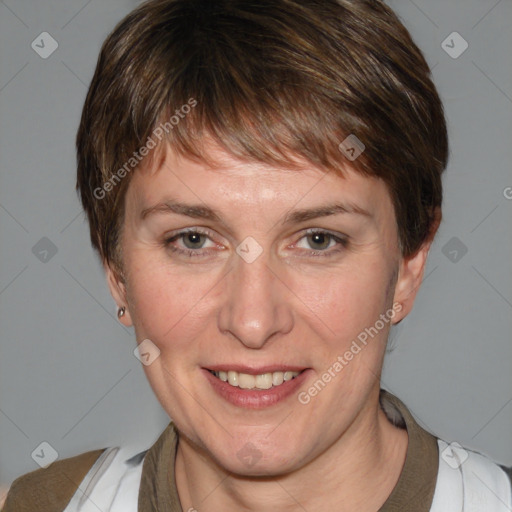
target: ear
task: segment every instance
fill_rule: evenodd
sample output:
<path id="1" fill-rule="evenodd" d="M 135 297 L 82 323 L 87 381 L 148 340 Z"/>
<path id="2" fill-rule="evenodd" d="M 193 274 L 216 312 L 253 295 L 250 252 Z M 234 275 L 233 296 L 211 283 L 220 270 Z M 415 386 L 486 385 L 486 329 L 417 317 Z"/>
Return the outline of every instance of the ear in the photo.
<path id="1" fill-rule="evenodd" d="M 119 308 L 124 307 L 125 309 L 125 314 L 119 318 L 120 322 L 127 327 L 129 327 L 133 325 L 128 305 L 125 282 L 120 273 L 112 264 L 104 263 L 104 269 L 106 274 L 107 284 L 111 294 Z"/>
<path id="2" fill-rule="evenodd" d="M 437 232 L 441 219 L 441 212 L 438 207 L 435 212 L 430 232 L 428 237 L 420 247 L 417 252 L 410 256 L 400 259 L 398 277 L 395 286 L 395 290 L 393 303 L 398 303 L 402 306 L 400 312 L 393 319 L 393 323 L 397 323 L 404 319 L 411 311 L 417 294 L 422 282 L 428 254 L 436 232 Z"/>

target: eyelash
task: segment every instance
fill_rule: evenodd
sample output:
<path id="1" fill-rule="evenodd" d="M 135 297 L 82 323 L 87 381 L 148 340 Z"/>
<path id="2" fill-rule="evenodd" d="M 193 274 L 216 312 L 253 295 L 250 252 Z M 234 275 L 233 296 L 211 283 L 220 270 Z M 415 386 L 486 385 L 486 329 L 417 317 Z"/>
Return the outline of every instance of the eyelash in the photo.
<path id="1" fill-rule="evenodd" d="M 163 242 L 164 246 L 173 252 L 188 257 L 206 257 L 210 255 L 213 250 L 211 249 L 203 250 L 205 251 L 200 253 L 201 249 L 196 250 L 190 249 L 181 249 L 172 245 L 173 242 L 187 235 L 191 234 L 206 235 L 209 239 L 209 233 L 198 228 L 190 228 L 177 233 L 165 238 Z M 299 241 L 308 236 L 319 234 L 327 235 L 333 241 L 338 242 L 338 248 L 334 249 L 318 250 L 309 250 L 309 256 L 316 257 L 332 257 L 348 246 L 348 240 L 343 237 L 337 236 L 328 231 L 317 228 L 310 228 L 304 232 Z"/>

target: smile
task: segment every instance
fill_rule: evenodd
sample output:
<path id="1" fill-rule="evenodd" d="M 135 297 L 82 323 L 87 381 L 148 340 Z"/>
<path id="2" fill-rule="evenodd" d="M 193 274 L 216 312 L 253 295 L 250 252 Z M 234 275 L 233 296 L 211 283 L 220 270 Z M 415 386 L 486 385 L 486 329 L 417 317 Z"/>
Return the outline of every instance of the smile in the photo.
<path id="1" fill-rule="evenodd" d="M 265 390 L 282 385 L 283 383 L 291 380 L 298 376 L 301 372 L 297 371 L 279 371 L 271 372 L 255 375 L 229 370 L 231 371 L 217 371 L 209 370 L 213 375 L 222 381 L 227 383 L 234 387 L 250 390 L 257 389 Z"/>

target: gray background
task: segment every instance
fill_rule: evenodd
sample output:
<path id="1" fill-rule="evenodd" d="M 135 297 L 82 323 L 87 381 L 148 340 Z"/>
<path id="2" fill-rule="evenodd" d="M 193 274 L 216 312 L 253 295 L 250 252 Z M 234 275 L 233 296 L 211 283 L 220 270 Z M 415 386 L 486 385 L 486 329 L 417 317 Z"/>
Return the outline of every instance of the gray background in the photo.
<path id="1" fill-rule="evenodd" d="M 89 243 L 87 228 L 74 190 L 75 176 L 74 139 L 85 94 L 92 75 L 101 43 L 115 24 L 138 3 L 133 0 L 7 0 L 0 2 L 0 332 L 0 483 L 10 483 L 17 475 L 39 468 L 30 455 L 43 440 L 49 443 L 62 459 L 92 449 L 131 442 L 150 447 L 169 420 L 158 404 L 133 353 L 135 342 L 133 332 L 117 323 L 114 303 L 108 292 L 100 264 Z M 444 220 L 430 254 L 427 273 L 413 312 L 394 332 L 383 375 L 383 386 L 400 397 L 424 427 L 442 438 L 482 451 L 501 463 L 512 464 L 512 343 L 512 274 L 509 269 L 512 253 L 511 213 L 512 209 L 512 127 L 512 2 L 491 0 L 393 0 L 388 3 L 397 11 L 427 57 L 446 109 L 450 132 L 451 160 L 445 176 Z M 44 60 L 30 46 L 42 32 L 47 32 L 59 43 L 56 51 Z M 460 33 L 470 46 L 457 58 L 450 57 L 441 44 L 453 31 Z M 447 40 L 452 52 L 462 48 L 458 39 Z"/>

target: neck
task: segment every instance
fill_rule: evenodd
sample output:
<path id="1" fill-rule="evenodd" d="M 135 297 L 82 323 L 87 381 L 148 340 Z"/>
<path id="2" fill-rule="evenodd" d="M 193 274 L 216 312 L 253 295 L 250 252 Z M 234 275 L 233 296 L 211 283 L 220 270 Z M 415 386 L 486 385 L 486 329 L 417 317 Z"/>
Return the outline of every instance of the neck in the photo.
<path id="1" fill-rule="evenodd" d="M 181 437 L 178 444 L 175 473 L 178 491 L 183 510 L 208 510 L 212 512 L 227 510 L 260 511 L 265 503 L 265 508 L 294 511 L 299 507 L 305 510 L 317 510 L 328 509 L 349 512 L 364 510 L 368 512 L 379 510 L 395 487 L 405 461 L 408 441 L 407 432 L 392 425 L 380 408 L 377 392 L 349 428 L 329 448 L 307 464 L 293 472 L 271 478 L 259 477 L 246 477 L 229 473 L 210 459 L 206 459 L 188 440 Z"/>

